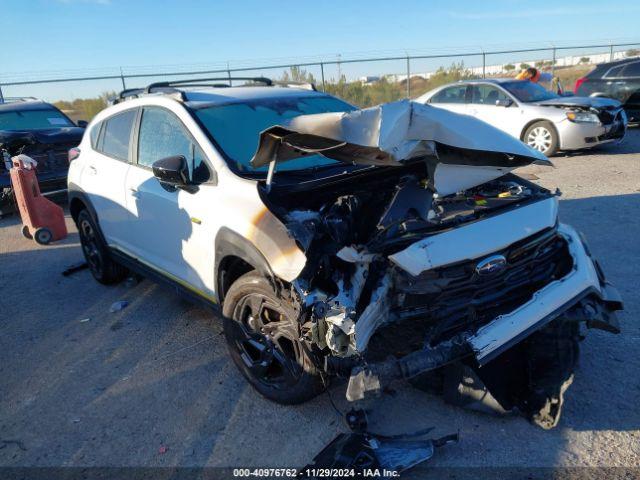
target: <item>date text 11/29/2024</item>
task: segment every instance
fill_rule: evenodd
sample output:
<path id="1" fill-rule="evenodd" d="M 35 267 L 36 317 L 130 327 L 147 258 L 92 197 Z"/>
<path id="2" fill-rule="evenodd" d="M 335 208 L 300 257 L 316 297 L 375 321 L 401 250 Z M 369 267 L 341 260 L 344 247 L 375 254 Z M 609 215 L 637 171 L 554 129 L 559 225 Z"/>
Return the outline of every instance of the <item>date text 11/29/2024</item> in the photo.
<path id="1" fill-rule="evenodd" d="M 400 472 L 381 468 L 358 469 L 350 468 L 312 468 L 306 467 L 302 469 L 290 468 L 241 468 L 233 470 L 233 478 L 240 478 L 246 477 L 269 478 L 278 477 L 289 478 L 293 478 L 297 477 L 302 478 L 396 478 L 400 476 Z"/>

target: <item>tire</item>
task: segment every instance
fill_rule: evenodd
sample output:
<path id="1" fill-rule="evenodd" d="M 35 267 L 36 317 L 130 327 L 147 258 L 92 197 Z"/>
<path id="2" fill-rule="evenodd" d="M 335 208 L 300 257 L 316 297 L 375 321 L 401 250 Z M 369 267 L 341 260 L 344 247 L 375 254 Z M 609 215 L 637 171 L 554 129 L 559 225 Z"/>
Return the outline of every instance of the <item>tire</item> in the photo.
<path id="1" fill-rule="evenodd" d="M 21 232 L 24 238 L 31 240 L 33 239 L 33 237 L 30 232 L 29 228 L 27 225 L 23 225 Z"/>
<path id="2" fill-rule="evenodd" d="M 286 300 L 278 297 L 268 280 L 256 272 L 249 272 L 234 282 L 226 295 L 223 306 L 223 329 L 231 358 L 244 377 L 261 395 L 274 402 L 287 405 L 298 404 L 311 399 L 324 390 L 322 378 L 299 340 L 298 311 Z"/>
<path id="3" fill-rule="evenodd" d="M 541 152 L 548 157 L 552 156 L 556 154 L 559 146 L 558 135 L 554 126 L 549 121 L 538 121 L 529 126 L 526 130 L 523 136 L 523 141 L 524 143 Z"/>
<path id="4" fill-rule="evenodd" d="M 51 242 L 53 234 L 52 234 L 51 230 L 45 227 L 36 229 L 34 233 L 33 237 L 36 242 L 41 245 L 47 245 Z"/>
<path id="5" fill-rule="evenodd" d="M 106 285 L 114 284 L 120 282 L 127 276 L 128 272 L 126 268 L 113 261 L 99 231 L 93 219 L 87 210 L 83 209 L 78 214 L 76 223 L 78 230 L 83 253 L 93 277 L 99 282 Z"/>

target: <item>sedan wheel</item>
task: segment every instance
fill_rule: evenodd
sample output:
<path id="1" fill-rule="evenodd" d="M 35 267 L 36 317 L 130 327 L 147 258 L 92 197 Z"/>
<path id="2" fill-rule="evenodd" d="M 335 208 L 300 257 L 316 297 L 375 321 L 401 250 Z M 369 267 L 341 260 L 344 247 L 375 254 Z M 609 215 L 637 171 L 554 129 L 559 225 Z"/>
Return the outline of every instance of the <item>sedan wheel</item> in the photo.
<path id="1" fill-rule="evenodd" d="M 541 152 L 547 156 L 551 156 L 556 153 L 558 146 L 558 139 L 554 127 L 548 122 L 543 121 L 541 122 L 537 122 L 530 126 L 526 131 L 523 140 L 529 146 Z"/>
<path id="2" fill-rule="evenodd" d="M 532 147 L 539 151 L 544 152 L 550 148 L 552 141 L 552 137 L 550 131 L 543 127 L 535 127 L 529 134 L 527 138 L 527 144 Z"/>

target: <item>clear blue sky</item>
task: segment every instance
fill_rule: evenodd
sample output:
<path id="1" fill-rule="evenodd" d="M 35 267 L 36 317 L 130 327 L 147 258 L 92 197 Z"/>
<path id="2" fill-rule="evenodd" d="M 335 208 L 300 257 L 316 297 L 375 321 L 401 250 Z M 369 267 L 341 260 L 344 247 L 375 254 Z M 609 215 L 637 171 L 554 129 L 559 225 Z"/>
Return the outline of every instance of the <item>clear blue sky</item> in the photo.
<path id="1" fill-rule="evenodd" d="M 29 72 L 48 72 L 45 76 L 58 75 L 60 71 L 75 70 L 70 74 L 113 73 L 121 65 L 128 71 L 141 67 L 192 64 L 225 64 L 270 63 L 308 57 L 335 59 L 338 52 L 345 58 L 367 54 L 430 51 L 435 49 L 504 48 L 548 43 L 581 44 L 596 41 L 640 41 L 638 26 L 640 5 L 633 2 L 518 0 L 479 1 L 475 0 L 437 1 L 400 0 L 258 1 L 44 0 L 0 0 L 2 24 L 0 31 L 1 80 L 35 75 Z M 75 84 L 62 88 L 58 86 L 38 87 L 39 95 L 66 97 L 84 92 L 86 86 Z M 403 66 L 358 66 L 347 72 L 353 75 L 374 74 L 380 67 L 402 72 Z M 13 87 L 8 94 L 29 94 L 26 90 Z M 417 70 L 430 68 L 416 64 Z M 105 87 L 117 89 L 116 83 Z"/>

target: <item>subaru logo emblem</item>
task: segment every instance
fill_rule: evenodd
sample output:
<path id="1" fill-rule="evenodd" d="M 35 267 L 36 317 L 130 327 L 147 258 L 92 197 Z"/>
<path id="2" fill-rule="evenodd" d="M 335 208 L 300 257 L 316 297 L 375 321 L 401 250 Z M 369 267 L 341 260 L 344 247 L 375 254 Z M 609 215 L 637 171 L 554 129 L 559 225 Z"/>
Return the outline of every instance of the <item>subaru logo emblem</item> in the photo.
<path id="1" fill-rule="evenodd" d="M 495 255 L 482 260 L 476 265 L 475 270 L 479 275 L 484 276 L 491 275 L 499 272 L 505 269 L 507 264 L 506 258 L 501 255 Z"/>

